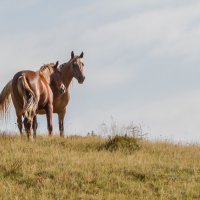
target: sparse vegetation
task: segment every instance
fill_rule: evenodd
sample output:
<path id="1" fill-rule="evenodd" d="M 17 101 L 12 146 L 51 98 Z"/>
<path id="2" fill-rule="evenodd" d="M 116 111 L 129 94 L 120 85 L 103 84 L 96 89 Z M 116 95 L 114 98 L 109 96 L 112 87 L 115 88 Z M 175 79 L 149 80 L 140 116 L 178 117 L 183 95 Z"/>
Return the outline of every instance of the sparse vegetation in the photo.
<path id="1" fill-rule="evenodd" d="M 102 145 L 100 149 L 103 149 L 108 150 L 112 152 L 115 151 L 119 151 L 127 153 L 133 153 L 134 151 L 139 149 L 139 146 L 137 142 L 136 138 L 125 135 L 123 136 L 117 135 L 113 137 L 110 137 L 108 141 L 107 141 Z"/>
<path id="2" fill-rule="evenodd" d="M 128 154 L 121 149 L 131 147 L 128 137 L 115 137 L 108 139 L 96 136 L 89 136 L 85 137 L 75 136 L 68 137 L 64 139 L 56 137 L 51 138 L 39 136 L 35 142 L 28 142 L 26 137 L 0 135 L 0 199 L 6 200 L 11 199 L 29 199 L 39 199 L 43 200 L 50 199 L 107 199 L 172 199 L 200 199 L 200 147 L 197 145 L 180 145 L 163 142 L 152 142 L 144 140 L 131 140 L 135 146 Z M 108 150 L 101 146 L 108 147 Z M 114 151 L 109 149 L 114 147 Z"/>

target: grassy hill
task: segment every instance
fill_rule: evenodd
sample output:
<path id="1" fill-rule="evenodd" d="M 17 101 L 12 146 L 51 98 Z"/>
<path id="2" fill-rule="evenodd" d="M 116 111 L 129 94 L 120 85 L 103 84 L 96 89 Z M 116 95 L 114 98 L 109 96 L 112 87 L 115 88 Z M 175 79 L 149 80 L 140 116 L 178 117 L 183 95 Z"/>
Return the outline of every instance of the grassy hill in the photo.
<path id="1" fill-rule="evenodd" d="M 104 138 L 92 136 L 84 137 L 70 137 L 63 139 L 56 137 L 49 138 L 39 136 L 35 142 L 28 142 L 26 138 L 21 138 L 18 136 L 6 136 L 2 135 L 0 138 L 0 199 L 6 200 L 9 199 L 28 200 L 35 199 L 47 200 L 52 199 L 118 199 L 182 199 L 200 199 L 200 147 L 196 145 L 178 145 L 162 142 L 152 142 L 144 140 L 133 141 L 133 143 L 125 141 L 113 141 Z"/>

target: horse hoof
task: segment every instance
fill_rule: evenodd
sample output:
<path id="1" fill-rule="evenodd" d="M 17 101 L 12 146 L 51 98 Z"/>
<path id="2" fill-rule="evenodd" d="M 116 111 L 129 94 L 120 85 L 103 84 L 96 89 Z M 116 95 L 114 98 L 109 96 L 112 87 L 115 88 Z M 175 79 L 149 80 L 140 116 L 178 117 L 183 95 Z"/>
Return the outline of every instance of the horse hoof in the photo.
<path id="1" fill-rule="evenodd" d="M 33 140 L 34 142 L 34 140 L 33 136 L 29 136 L 28 139 L 28 140 L 32 142 Z"/>

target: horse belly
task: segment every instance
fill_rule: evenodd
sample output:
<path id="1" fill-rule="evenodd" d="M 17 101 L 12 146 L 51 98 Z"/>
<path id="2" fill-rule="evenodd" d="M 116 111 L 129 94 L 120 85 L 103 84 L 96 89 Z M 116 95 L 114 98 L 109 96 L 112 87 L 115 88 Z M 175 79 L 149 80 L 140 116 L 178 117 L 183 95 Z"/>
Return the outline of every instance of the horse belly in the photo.
<path id="1" fill-rule="evenodd" d="M 43 109 L 39 110 L 38 109 L 37 114 L 43 115 L 46 114 L 46 111 Z"/>

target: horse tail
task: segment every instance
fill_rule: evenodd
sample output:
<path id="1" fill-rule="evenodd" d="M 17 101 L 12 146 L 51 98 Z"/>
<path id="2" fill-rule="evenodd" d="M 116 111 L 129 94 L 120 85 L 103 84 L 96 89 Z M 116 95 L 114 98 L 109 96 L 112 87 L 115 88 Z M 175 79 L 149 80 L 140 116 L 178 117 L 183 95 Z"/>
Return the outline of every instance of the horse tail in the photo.
<path id="1" fill-rule="evenodd" d="M 19 77 L 18 82 L 18 86 L 17 84 L 18 90 L 18 91 L 22 97 L 23 99 L 23 111 L 24 117 L 28 118 L 30 119 L 32 111 L 34 111 L 35 112 L 37 107 L 36 107 L 37 105 L 35 99 L 35 95 L 31 88 L 30 88 L 29 84 L 26 79 L 25 75 L 23 75 Z"/>
<path id="2" fill-rule="evenodd" d="M 0 117 L 3 119 L 7 119 L 8 115 L 11 102 L 12 102 L 11 95 L 12 80 L 10 80 L 3 89 L 0 94 Z"/>

